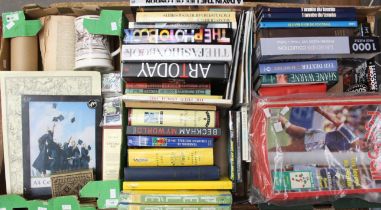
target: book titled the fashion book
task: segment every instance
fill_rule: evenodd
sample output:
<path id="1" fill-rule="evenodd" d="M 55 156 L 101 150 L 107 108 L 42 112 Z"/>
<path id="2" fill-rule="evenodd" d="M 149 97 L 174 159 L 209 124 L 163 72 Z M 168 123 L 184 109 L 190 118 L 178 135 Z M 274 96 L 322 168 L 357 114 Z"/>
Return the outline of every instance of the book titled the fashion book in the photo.
<path id="1" fill-rule="evenodd" d="M 373 94 L 364 96 L 352 95 L 330 97 L 322 95 L 310 95 L 276 98 L 258 102 L 255 106 L 255 112 L 252 119 L 252 154 L 256 162 L 252 165 L 254 185 L 267 200 L 275 201 L 286 199 L 302 199 L 315 198 L 321 196 L 329 196 L 372 193 L 373 192 L 381 192 L 381 182 L 380 157 L 377 146 L 378 136 L 380 132 L 381 112 L 381 96 Z"/>

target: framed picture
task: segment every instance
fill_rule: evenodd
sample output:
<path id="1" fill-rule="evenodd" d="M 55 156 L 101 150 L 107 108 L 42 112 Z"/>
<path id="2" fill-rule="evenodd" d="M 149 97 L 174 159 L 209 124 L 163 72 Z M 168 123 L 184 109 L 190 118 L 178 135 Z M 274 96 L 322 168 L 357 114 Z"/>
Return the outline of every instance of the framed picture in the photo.
<path id="1" fill-rule="evenodd" d="M 22 95 L 22 118 L 23 140 L 23 158 L 24 196 L 30 198 L 51 196 L 51 183 L 50 176 L 55 173 L 88 169 L 93 169 L 96 174 L 97 179 L 101 179 L 101 162 L 102 158 L 101 137 L 101 130 L 100 125 L 102 113 L 102 109 L 101 96 L 52 96 L 30 95 Z"/>
<path id="2" fill-rule="evenodd" d="M 101 76 L 99 72 L 91 71 L 0 71 L 1 107 L 2 122 L 8 122 L 2 124 L 3 143 L 4 155 L 4 163 L 6 186 L 6 194 L 23 194 L 24 190 L 23 160 L 22 139 L 22 110 L 21 101 L 22 95 L 101 95 Z"/>

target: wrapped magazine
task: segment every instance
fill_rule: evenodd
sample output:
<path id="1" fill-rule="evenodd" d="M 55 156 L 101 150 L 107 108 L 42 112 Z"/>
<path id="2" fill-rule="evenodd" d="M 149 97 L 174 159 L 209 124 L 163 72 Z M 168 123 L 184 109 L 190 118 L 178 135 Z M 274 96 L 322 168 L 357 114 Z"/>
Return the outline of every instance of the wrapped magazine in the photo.
<path id="1" fill-rule="evenodd" d="M 294 205 L 296 200 L 303 200 L 308 203 L 314 201 L 333 200 L 345 196 L 356 196 L 373 202 L 381 201 L 378 192 L 381 192 L 381 95 L 349 96 L 301 96 L 265 98 L 257 99 L 253 106 L 251 124 L 252 168 L 253 176 L 252 180 L 253 188 L 251 202 L 264 202 L 283 203 L 290 200 Z"/>

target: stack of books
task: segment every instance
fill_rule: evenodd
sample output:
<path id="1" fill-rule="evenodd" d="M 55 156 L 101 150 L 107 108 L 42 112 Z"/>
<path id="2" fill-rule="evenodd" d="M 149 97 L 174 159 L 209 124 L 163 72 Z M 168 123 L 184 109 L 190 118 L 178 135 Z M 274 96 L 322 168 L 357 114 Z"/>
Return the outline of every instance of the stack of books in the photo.
<path id="1" fill-rule="evenodd" d="M 199 19 L 194 24 L 191 19 L 180 20 L 188 13 L 168 12 L 164 15 L 160 12 L 137 13 L 137 23 L 130 23 L 129 28 L 125 30 L 122 51 L 122 77 L 126 81 L 123 99 L 128 110 L 127 142 L 128 148 L 128 163 L 124 171 L 123 196 L 127 198 L 120 203 L 120 209 L 146 209 L 154 207 L 184 209 L 230 209 L 231 201 L 231 193 L 225 190 L 232 190 L 232 181 L 222 175 L 214 160 L 214 141 L 218 141 L 218 137 L 223 135 L 220 126 L 219 112 L 214 100 L 222 99 L 229 76 L 229 65 L 232 61 L 232 46 L 233 32 L 229 24 L 212 24 L 206 21 L 218 20 L 219 14 L 224 15 L 234 24 L 235 12 L 193 12 L 188 15 L 199 14 Z M 148 199 L 136 200 L 127 199 L 131 197 L 148 197 Z M 159 25 L 156 21 L 168 21 Z M 160 198 L 152 202 L 151 197 Z M 201 19 L 205 16 L 214 18 Z M 188 198 L 193 201 L 187 203 Z M 208 195 L 207 199 L 202 195 Z M 170 22 L 181 22 L 175 24 Z"/>
<path id="2" fill-rule="evenodd" d="M 295 93 L 325 92 L 336 85 L 343 86 L 343 76 L 342 67 L 345 60 L 356 60 L 365 61 L 372 58 L 379 53 L 379 38 L 371 36 L 369 25 L 363 22 L 361 18 L 357 17 L 355 8 L 348 7 L 342 8 L 282 8 L 260 7 L 256 10 L 257 28 L 256 58 L 258 65 L 254 78 L 257 82 L 254 89 L 262 96 L 284 95 Z"/>

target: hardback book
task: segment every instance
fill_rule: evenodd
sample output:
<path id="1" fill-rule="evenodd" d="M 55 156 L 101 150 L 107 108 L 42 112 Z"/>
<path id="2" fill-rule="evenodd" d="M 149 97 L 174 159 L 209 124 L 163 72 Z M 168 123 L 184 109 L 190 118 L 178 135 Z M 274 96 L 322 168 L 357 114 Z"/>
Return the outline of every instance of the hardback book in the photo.
<path id="1" fill-rule="evenodd" d="M 205 190 L 169 190 L 165 191 L 161 190 L 129 190 L 123 191 L 120 195 L 120 203 L 131 204 L 137 204 L 156 205 L 160 204 L 167 205 L 181 205 L 185 204 L 190 205 L 219 205 L 223 204 L 228 205 L 232 204 L 233 200 L 231 193 L 229 191 Z"/>
<path id="2" fill-rule="evenodd" d="M 165 104 L 161 103 L 138 102 L 136 102 L 128 101 L 126 102 L 125 103 L 125 107 L 132 108 L 139 108 L 156 109 L 160 109 L 164 106 L 169 109 L 192 110 L 206 110 L 215 111 L 217 110 L 216 106 L 210 105 L 186 104 L 166 103 Z"/>
<path id="3" fill-rule="evenodd" d="M 179 181 L 184 180 L 182 181 L 203 180 L 218 180 L 220 177 L 220 169 L 216 166 L 191 166 L 189 167 L 184 166 L 180 167 L 124 167 L 124 180 L 127 181 Z"/>
<path id="4" fill-rule="evenodd" d="M 134 63 L 128 62 L 130 63 L 122 63 L 122 76 L 124 80 L 128 82 L 131 81 L 136 82 L 140 81 L 144 82 L 148 81 L 152 81 L 156 83 L 159 81 L 163 81 L 163 82 L 176 79 L 188 82 L 198 82 L 203 83 L 211 81 L 226 81 L 228 77 L 229 68 L 227 64 L 221 63 L 177 63 L 155 62 L 146 62 Z"/>
<path id="5" fill-rule="evenodd" d="M 356 36 L 358 31 L 356 28 L 324 28 L 324 30 L 320 29 L 310 28 L 293 28 L 292 30 L 283 28 L 273 28 L 269 29 L 263 28 L 264 29 L 260 29 L 257 33 L 257 38 L 271 38 L 292 37 L 305 37 L 306 35 L 311 36 Z"/>
<path id="6" fill-rule="evenodd" d="M 337 83 L 338 79 L 339 76 L 337 71 L 333 72 L 323 72 L 305 73 L 301 73 L 279 74 L 269 74 L 261 75 L 260 80 L 261 78 L 261 85 L 263 86 L 283 84 L 295 84 L 316 83 L 326 83 L 330 85 Z"/>
<path id="7" fill-rule="evenodd" d="M 123 191 L 134 190 L 232 190 L 232 181 L 225 177 L 223 177 L 218 180 L 202 181 L 123 181 Z"/>
<path id="8" fill-rule="evenodd" d="M 184 23 L 182 22 L 191 23 L 230 23 L 233 29 L 237 28 L 236 16 L 236 12 L 231 12 L 209 11 L 183 11 L 179 12 L 136 12 L 136 22 L 139 23 L 179 23 Z"/>
<path id="9" fill-rule="evenodd" d="M 354 59 L 350 60 L 346 60 L 340 61 L 340 71 L 342 72 L 343 80 L 343 92 L 377 92 L 379 84 L 378 84 L 376 67 L 373 59 L 368 60 L 368 61 L 360 59 Z"/>
<path id="10" fill-rule="evenodd" d="M 219 121 L 218 112 L 214 111 L 205 111 L 183 110 L 178 110 L 156 109 L 128 109 L 128 125 L 133 126 L 161 126 L 184 127 L 218 127 Z"/>
<path id="11" fill-rule="evenodd" d="M 190 62 L 194 61 L 211 62 L 232 62 L 232 45 L 208 45 L 186 44 L 146 44 L 132 45 L 128 45 L 122 45 L 121 56 L 122 62 L 127 62 L 150 61 L 150 62 L 159 61 L 163 62 L 169 61 Z"/>
<path id="12" fill-rule="evenodd" d="M 103 129 L 103 143 L 102 141 L 103 146 L 102 161 L 102 180 L 116 180 L 120 179 L 121 165 L 121 158 L 122 144 L 123 134 L 121 126 L 104 126 Z"/>
<path id="13" fill-rule="evenodd" d="M 268 74 L 280 74 L 303 73 L 326 72 L 334 72 L 338 70 L 338 64 L 337 60 L 317 60 L 313 61 L 305 61 L 289 62 L 273 63 L 269 63 L 259 64 L 259 71 L 261 75 Z"/>
<path id="14" fill-rule="evenodd" d="M 228 125 L 229 129 L 228 148 L 228 152 L 229 168 L 228 166 L 229 172 L 229 177 L 235 184 L 236 180 L 236 145 L 235 147 L 236 141 L 236 122 L 235 112 L 231 110 L 229 110 L 228 115 L 229 123 Z"/>
<path id="15" fill-rule="evenodd" d="M 327 84 L 323 83 L 314 84 L 312 83 L 313 84 L 295 85 L 285 85 L 269 87 L 260 87 L 257 93 L 261 96 L 283 96 L 291 94 L 302 93 L 325 93 L 327 90 Z"/>
<path id="16" fill-rule="evenodd" d="M 213 143 L 214 139 L 209 137 L 174 137 L 154 136 L 127 136 L 127 140 L 129 148 L 130 147 L 152 147 L 185 148 L 204 148 L 213 147 Z"/>
<path id="17" fill-rule="evenodd" d="M 180 44 L 230 44 L 233 36 L 231 29 L 218 28 L 184 29 L 180 28 L 176 29 L 169 29 L 147 28 L 142 29 L 124 29 L 124 33 L 123 44 L 169 44 L 173 43 Z"/>
<path id="18" fill-rule="evenodd" d="M 163 103 L 168 104 L 166 103 L 179 104 L 189 104 L 214 105 L 224 107 L 230 107 L 232 104 L 232 100 L 224 99 L 222 99 L 222 96 L 210 95 L 186 95 L 180 94 L 176 95 L 154 94 L 125 94 L 122 96 L 122 100 L 127 103 L 130 102 L 140 102 L 159 103 Z"/>
<path id="19" fill-rule="evenodd" d="M 357 28 L 358 26 L 358 22 L 349 20 L 350 21 L 275 21 L 262 21 L 258 23 L 259 27 L 257 28 L 262 29 L 285 28 Z"/>
<path id="20" fill-rule="evenodd" d="M 162 83 L 154 82 L 126 82 L 125 87 L 127 89 L 211 89 L 211 84 L 209 83 L 193 83 L 173 82 L 160 82 Z"/>
<path id="21" fill-rule="evenodd" d="M 321 12 L 330 13 L 356 13 L 356 9 L 353 7 L 298 7 L 300 8 L 272 7 L 261 6 L 257 8 L 257 12 L 274 13 L 317 13 Z"/>
<path id="22" fill-rule="evenodd" d="M 126 133 L 128 135 L 133 135 L 154 136 L 178 136 L 199 137 L 220 137 L 222 134 L 221 128 L 191 127 L 173 127 L 153 126 L 127 126 Z"/>
<path id="23" fill-rule="evenodd" d="M 148 23 L 128 22 L 128 28 L 131 29 L 142 29 L 146 28 L 167 29 L 180 29 L 178 28 L 187 29 L 191 29 L 212 28 L 217 28 L 232 29 L 232 24 L 230 23 L 206 23 L 208 22 L 202 23 L 190 23 L 182 22 L 178 23 L 174 22 L 170 23 L 164 23 L 152 22 Z"/>
<path id="24" fill-rule="evenodd" d="M 310 59 L 351 58 L 369 59 L 380 53 L 379 41 L 379 37 L 351 37 L 341 36 L 339 37 L 298 37 L 276 38 L 262 38 L 258 40 L 258 45 L 256 51 L 256 55 L 257 61 L 262 62 L 277 60 L 287 60 Z"/>
<path id="25" fill-rule="evenodd" d="M 211 95 L 211 90 L 209 89 L 125 89 L 125 94 L 167 94 L 171 95 L 176 94 L 197 95 Z"/>
<path id="26" fill-rule="evenodd" d="M 296 21 L 294 20 L 301 21 L 350 21 L 348 20 L 355 21 L 356 19 L 356 14 L 354 13 L 346 13 L 348 12 L 343 13 L 323 12 L 314 12 L 316 13 L 309 12 L 303 13 L 305 12 L 299 13 L 270 13 L 264 12 L 266 13 L 261 13 L 258 17 L 258 22 L 263 21 L 289 21 L 287 20 Z"/>
<path id="27" fill-rule="evenodd" d="M 374 127 L 380 122 L 380 115 L 381 98 L 379 94 L 328 96 L 324 94 L 318 95 L 312 95 L 290 96 L 276 99 L 269 98 L 254 105 L 256 110 L 252 119 L 252 142 L 253 146 L 252 155 L 257 161 L 251 165 L 253 173 L 252 180 L 254 185 L 265 199 L 272 202 L 283 201 L 287 199 L 296 200 L 349 195 L 354 196 L 358 195 L 365 196 L 369 193 L 381 193 L 381 172 L 379 168 L 375 167 L 378 162 L 379 154 L 374 153 L 373 146 L 377 140 L 375 136 L 379 129 Z"/>
<path id="28" fill-rule="evenodd" d="M 121 204 L 119 205 L 118 206 L 118 210 L 150 210 L 153 208 L 156 210 L 174 210 L 172 209 L 181 210 L 190 210 L 188 209 L 197 210 L 231 210 L 231 206 L 229 205 L 155 205 L 135 204 Z"/>
<path id="29" fill-rule="evenodd" d="M 182 149 L 174 148 L 158 148 L 156 149 L 128 149 L 128 166 L 130 167 L 141 166 L 139 167 L 160 166 L 209 166 L 213 165 L 213 148 L 180 148 Z"/>

